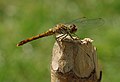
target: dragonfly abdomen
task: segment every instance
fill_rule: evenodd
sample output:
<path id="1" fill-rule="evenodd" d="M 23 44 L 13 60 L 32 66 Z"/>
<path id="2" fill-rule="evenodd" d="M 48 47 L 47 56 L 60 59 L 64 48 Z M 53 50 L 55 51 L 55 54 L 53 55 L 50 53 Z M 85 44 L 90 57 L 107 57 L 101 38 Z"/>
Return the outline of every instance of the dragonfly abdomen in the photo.
<path id="1" fill-rule="evenodd" d="M 27 39 L 23 40 L 16 45 L 19 46 L 20 46 L 24 44 L 37 39 L 40 38 L 47 36 L 53 35 L 55 32 L 54 33 L 53 29 L 50 29 L 44 33 L 40 34 L 37 35 Z"/>

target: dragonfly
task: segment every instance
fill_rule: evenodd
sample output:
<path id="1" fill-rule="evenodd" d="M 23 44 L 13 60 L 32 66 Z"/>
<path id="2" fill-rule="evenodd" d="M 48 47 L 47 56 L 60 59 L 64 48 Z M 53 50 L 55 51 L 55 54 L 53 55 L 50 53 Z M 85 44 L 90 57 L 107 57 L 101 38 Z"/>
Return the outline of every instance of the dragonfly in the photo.
<path id="1" fill-rule="evenodd" d="M 58 24 L 52 28 L 49 29 L 45 32 L 37 35 L 30 38 L 28 38 L 19 42 L 17 45 L 18 46 L 20 46 L 27 43 L 40 38 L 52 35 L 60 35 L 58 34 L 67 35 L 65 37 L 69 35 L 73 40 L 72 35 L 72 34 L 76 34 L 75 33 L 78 29 L 78 27 L 87 27 L 85 26 L 91 27 L 95 25 L 97 26 L 101 26 L 104 22 L 105 21 L 101 18 L 89 19 L 85 17 L 81 17 L 83 18 L 79 18 L 67 23 L 62 23 Z"/>

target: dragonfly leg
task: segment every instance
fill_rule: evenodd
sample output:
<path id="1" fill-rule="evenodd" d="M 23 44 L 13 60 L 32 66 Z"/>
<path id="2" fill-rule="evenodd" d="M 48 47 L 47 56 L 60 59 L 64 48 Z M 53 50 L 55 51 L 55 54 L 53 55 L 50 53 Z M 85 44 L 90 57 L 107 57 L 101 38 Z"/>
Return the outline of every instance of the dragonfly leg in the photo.
<path id="1" fill-rule="evenodd" d="M 56 36 L 56 40 L 65 35 L 63 34 L 57 37 Z"/>
<path id="2" fill-rule="evenodd" d="M 68 33 L 72 40 L 73 39 L 74 41 L 74 39 L 71 34 L 72 33 Z"/>
<path id="3" fill-rule="evenodd" d="M 72 33 L 73 35 L 79 38 L 79 36 L 74 33 Z"/>
<path id="4" fill-rule="evenodd" d="M 62 41 L 69 35 L 67 34 L 63 36 L 61 40 Z"/>

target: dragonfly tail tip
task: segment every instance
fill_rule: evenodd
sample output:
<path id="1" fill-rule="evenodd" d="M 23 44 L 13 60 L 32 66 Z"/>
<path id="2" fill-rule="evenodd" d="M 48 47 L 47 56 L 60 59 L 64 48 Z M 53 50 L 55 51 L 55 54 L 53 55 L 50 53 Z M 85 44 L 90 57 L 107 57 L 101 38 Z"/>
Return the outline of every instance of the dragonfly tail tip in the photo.
<path id="1" fill-rule="evenodd" d="M 16 45 L 17 47 L 21 45 L 19 44 Z"/>

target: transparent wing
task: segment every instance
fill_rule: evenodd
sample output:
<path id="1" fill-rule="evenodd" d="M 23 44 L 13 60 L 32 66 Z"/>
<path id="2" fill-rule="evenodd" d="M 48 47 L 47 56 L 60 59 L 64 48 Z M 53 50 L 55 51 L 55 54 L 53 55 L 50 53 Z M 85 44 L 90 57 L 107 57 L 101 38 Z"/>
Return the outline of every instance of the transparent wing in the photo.
<path id="1" fill-rule="evenodd" d="M 104 20 L 101 18 L 89 19 L 85 17 L 81 18 L 79 18 L 68 23 L 66 24 L 74 24 L 78 27 L 96 27 L 100 26 L 104 24 Z"/>
<path id="2" fill-rule="evenodd" d="M 85 17 L 81 18 L 79 18 L 68 23 L 69 24 L 75 24 L 78 28 L 76 34 L 80 36 L 84 35 L 82 36 L 84 37 L 88 37 L 100 32 L 101 32 L 102 28 L 101 28 L 105 21 L 103 21 L 105 20 L 101 18 L 89 19 Z"/>
<path id="3" fill-rule="evenodd" d="M 79 18 L 66 23 L 66 24 L 77 23 L 79 22 L 80 23 L 88 18 L 84 17 L 81 17 L 83 18 Z"/>

